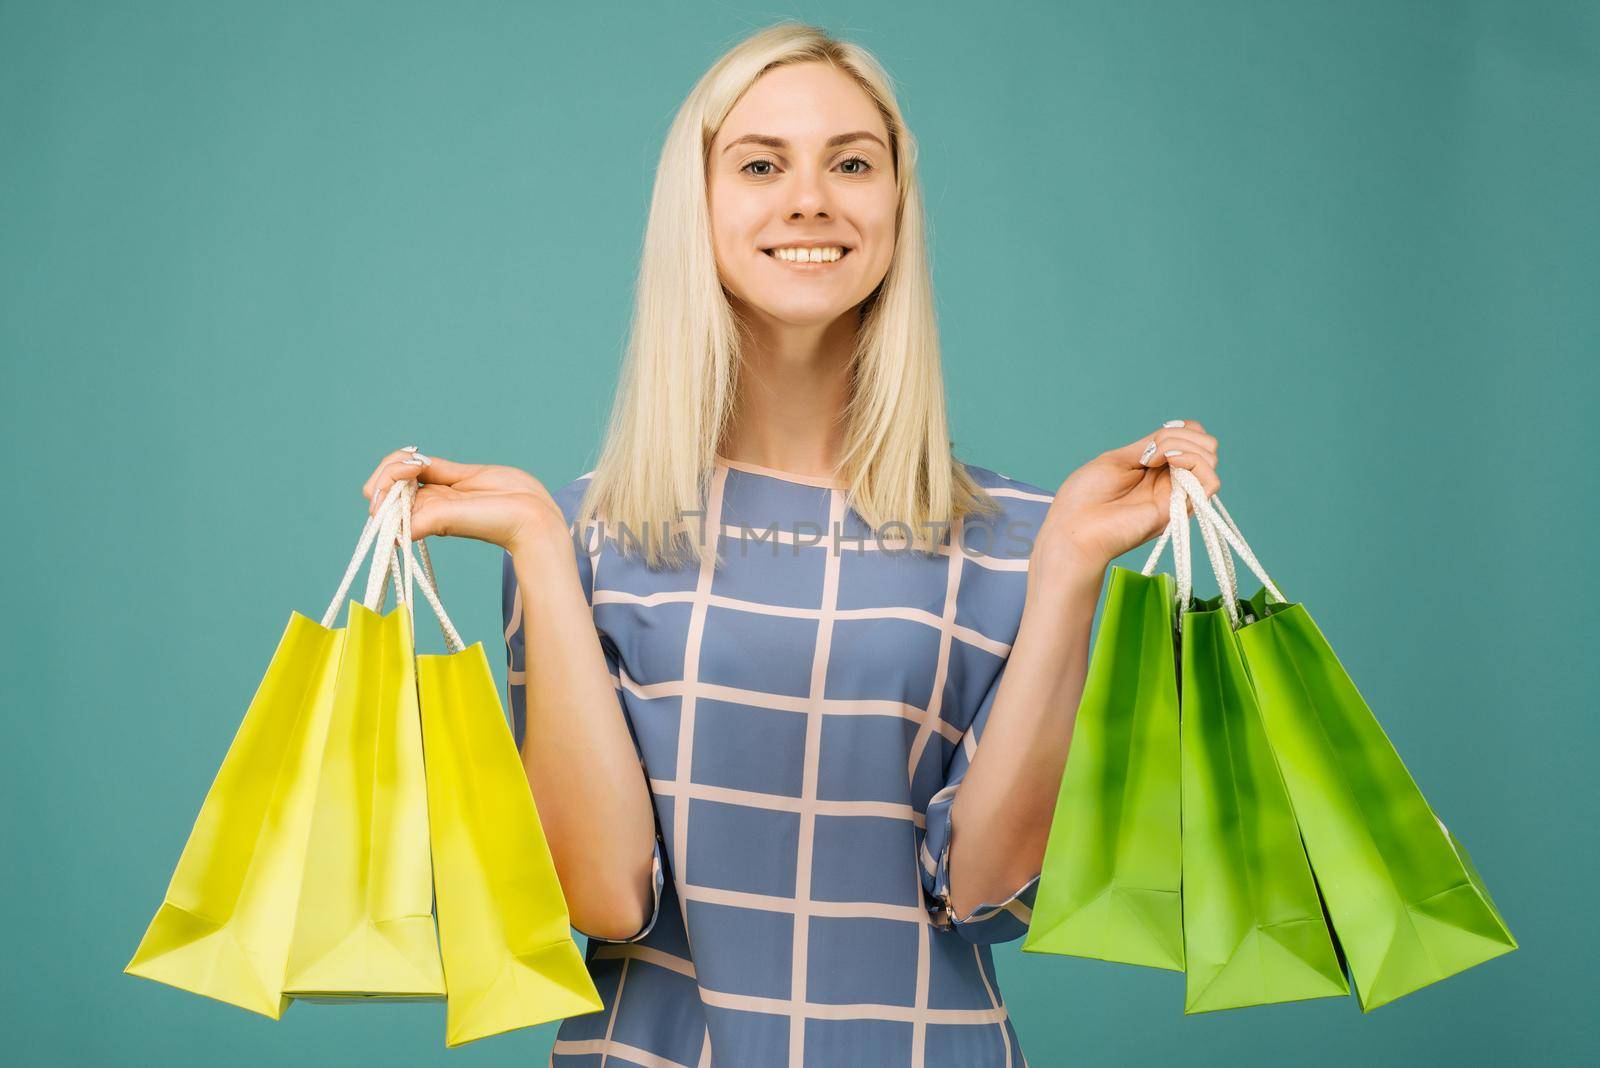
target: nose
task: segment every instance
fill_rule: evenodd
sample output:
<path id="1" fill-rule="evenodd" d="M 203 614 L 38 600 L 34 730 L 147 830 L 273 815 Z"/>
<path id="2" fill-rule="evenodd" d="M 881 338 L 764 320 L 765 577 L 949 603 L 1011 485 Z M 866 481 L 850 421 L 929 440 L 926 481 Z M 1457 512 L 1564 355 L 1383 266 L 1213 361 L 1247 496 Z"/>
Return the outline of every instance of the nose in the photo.
<path id="1" fill-rule="evenodd" d="M 792 208 L 788 216 L 792 219 L 798 219 L 809 215 L 821 218 L 828 218 L 828 191 L 823 177 L 801 169 L 791 187 L 793 194 Z"/>

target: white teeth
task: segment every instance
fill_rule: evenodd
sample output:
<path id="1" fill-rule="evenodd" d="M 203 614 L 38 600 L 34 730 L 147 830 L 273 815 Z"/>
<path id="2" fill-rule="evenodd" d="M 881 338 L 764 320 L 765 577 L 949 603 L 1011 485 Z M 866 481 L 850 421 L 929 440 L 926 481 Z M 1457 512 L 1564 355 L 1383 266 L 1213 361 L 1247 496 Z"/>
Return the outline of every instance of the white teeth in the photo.
<path id="1" fill-rule="evenodd" d="M 841 258 L 845 251 L 843 247 L 832 247 L 812 248 L 784 247 L 771 250 L 774 257 L 790 262 L 833 262 Z"/>

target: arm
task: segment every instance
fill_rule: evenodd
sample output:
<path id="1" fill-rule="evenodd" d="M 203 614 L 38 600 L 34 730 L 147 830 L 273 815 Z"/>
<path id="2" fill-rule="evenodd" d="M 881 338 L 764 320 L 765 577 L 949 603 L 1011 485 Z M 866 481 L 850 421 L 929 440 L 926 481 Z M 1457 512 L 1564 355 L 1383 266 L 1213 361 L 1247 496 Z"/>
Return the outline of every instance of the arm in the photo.
<path id="1" fill-rule="evenodd" d="M 362 488 L 372 515 L 399 479 L 418 481 L 411 517 L 413 541 L 432 536 L 470 537 L 502 549 L 502 604 L 508 660 L 508 698 L 520 754 L 573 925 L 592 938 L 627 942 L 647 935 L 659 904 L 662 876 L 652 801 L 592 614 L 585 578 L 589 557 L 575 551 L 565 508 L 535 477 L 518 468 L 424 456 L 413 445 L 385 455 Z"/>
<path id="2" fill-rule="evenodd" d="M 1039 874 L 1086 673 L 1091 626 L 1105 569 L 1042 535 L 1034 551 L 1022 618 L 982 738 L 952 806 L 949 869 L 951 906 L 963 918 L 980 904 L 1007 900 L 1019 887 Z"/>
<path id="3" fill-rule="evenodd" d="M 521 743 L 522 760 L 575 928 L 596 938 L 618 941 L 639 937 L 653 916 L 653 886 L 659 875 L 654 814 L 638 755 L 623 715 L 577 567 L 571 536 L 559 512 L 541 513 L 541 520 L 526 525 L 527 535 L 508 547 L 512 571 L 522 593 L 520 629 L 524 668 L 525 727 Z"/>
<path id="4" fill-rule="evenodd" d="M 1198 478 L 1208 496 L 1218 491 L 1217 442 L 1197 420 L 1171 420 L 1150 435 L 1103 453 L 1074 472 L 1057 491 L 1033 547 L 1023 614 L 982 739 L 950 811 L 949 874 L 950 903 L 960 917 L 977 904 L 1003 899 L 1025 880 L 1039 874 L 1087 670 L 1090 630 L 1106 569 L 1118 556 L 1158 536 L 1170 519 L 1171 467 L 1185 468 Z"/>

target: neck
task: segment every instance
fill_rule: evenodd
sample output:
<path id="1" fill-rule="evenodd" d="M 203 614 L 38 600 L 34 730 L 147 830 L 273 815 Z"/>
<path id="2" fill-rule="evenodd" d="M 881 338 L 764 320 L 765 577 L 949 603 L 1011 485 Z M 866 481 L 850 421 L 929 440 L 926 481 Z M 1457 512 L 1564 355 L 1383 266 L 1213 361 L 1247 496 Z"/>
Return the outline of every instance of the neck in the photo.
<path id="1" fill-rule="evenodd" d="M 844 414 L 850 392 L 850 364 L 856 340 L 858 313 L 855 308 L 828 324 L 798 327 L 747 314 L 742 317 L 741 366 L 734 418 L 718 450 L 727 458 L 803 475 L 826 476 L 833 474 L 844 445 Z"/>

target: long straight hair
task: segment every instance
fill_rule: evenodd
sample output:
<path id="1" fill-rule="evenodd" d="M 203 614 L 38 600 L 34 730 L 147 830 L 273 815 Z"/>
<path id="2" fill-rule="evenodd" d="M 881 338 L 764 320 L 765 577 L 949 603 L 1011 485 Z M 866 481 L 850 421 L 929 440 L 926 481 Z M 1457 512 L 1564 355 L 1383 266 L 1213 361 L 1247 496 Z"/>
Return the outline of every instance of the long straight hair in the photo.
<path id="1" fill-rule="evenodd" d="M 998 509 L 952 454 L 914 140 L 904 121 L 888 74 L 872 54 L 810 25 L 788 22 L 765 28 L 733 46 L 702 76 L 679 109 L 664 141 L 651 198 L 627 351 L 601 454 L 576 516 L 580 532 L 597 519 L 627 528 L 648 567 L 681 567 L 717 551 L 718 537 L 690 525 L 688 517 L 702 509 L 717 450 L 734 414 L 740 368 L 740 329 L 717 273 L 708 202 L 708 152 L 727 115 L 749 87 L 769 69 L 806 62 L 826 62 L 852 77 L 875 102 L 888 130 L 897 183 L 896 244 L 884 279 L 860 307 L 844 421 L 844 450 L 834 475 L 848 484 L 847 503 L 873 529 L 897 522 L 909 528 L 909 549 L 938 552 L 940 529 L 959 530 L 964 516 Z"/>

